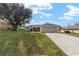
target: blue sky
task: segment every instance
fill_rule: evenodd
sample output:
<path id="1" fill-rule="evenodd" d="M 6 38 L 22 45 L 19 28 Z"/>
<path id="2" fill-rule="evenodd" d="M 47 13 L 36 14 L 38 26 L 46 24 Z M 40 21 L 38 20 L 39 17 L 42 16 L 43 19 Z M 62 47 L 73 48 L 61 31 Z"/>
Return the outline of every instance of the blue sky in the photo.
<path id="1" fill-rule="evenodd" d="M 5 3 L 22 3 L 26 6 L 24 7 L 28 7 L 32 9 L 33 11 L 32 19 L 31 20 L 30 24 L 39 24 L 50 23 L 57 24 L 63 26 L 67 26 L 69 24 L 75 24 L 73 23 L 79 22 L 79 0 L 15 0 L 17 1 L 13 0 L 7 0 L 9 1 L 5 0 L 1 0 L 0 2 Z"/>
<path id="2" fill-rule="evenodd" d="M 77 22 L 79 22 L 79 3 L 51 3 L 51 1 L 50 0 L 44 1 L 45 0 L 40 0 L 39 2 L 36 0 L 30 3 L 26 4 L 24 4 L 26 5 L 24 6 L 29 5 L 30 9 L 31 7 L 33 11 L 32 18 L 30 24 L 41 24 L 48 23 L 57 24 L 62 26 L 66 26 L 70 24 L 72 25 L 73 24 Z"/>

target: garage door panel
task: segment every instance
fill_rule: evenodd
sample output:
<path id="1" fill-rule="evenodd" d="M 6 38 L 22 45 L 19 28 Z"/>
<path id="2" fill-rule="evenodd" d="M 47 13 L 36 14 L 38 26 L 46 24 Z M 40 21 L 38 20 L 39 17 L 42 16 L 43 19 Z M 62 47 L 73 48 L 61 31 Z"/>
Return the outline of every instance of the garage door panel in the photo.
<path id="1" fill-rule="evenodd" d="M 57 32 L 57 28 L 53 27 L 44 27 L 40 30 L 43 32 L 49 32 L 47 33 Z"/>

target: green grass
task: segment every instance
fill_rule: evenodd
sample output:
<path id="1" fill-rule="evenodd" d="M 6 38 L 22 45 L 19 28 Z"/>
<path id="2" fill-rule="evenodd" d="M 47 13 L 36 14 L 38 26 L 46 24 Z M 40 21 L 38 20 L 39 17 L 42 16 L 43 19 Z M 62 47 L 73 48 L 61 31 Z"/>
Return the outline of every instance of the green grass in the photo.
<path id="1" fill-rule="evenodd" d="M 79 33 L 63 33 L 65 34 L 77 37 L 79 38 Z"/>
<path id="2" fill-rule="evenodd" d="M 43 55 L 56 56 L 61 56 L 66 55 L 61 51 L 62 50 L 58 48 L 44 33 L 36 33 L 23 31 L 19 31 L 15 32 L 11 31 L 2 31 L 4 32 L 0 32 L 0 55 L 3 56 L 25 56 L 25 55 L 29 56 L 33 55 L 31 56 L 35 55 L 35 56 L 39 55 Z"/>

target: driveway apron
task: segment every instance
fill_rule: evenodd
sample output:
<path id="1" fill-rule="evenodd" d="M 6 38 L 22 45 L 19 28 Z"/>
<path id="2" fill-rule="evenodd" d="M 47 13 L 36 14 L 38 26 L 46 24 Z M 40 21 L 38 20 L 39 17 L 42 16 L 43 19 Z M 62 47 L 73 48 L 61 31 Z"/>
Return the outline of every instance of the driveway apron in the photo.
<path id="1" fill-rule="evenodd" d="M 71 56 L 79 56 L 79 38 L 68 35 L 59 33 L 46 33 L 47 36 L 60 48 L 66 55 Z"/>

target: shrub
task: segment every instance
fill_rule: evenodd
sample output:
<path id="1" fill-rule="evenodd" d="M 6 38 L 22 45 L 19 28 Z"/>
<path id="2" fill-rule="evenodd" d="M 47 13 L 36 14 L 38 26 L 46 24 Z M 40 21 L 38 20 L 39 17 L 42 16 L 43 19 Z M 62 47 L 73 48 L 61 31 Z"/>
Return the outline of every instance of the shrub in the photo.
<path id="1" fill-rule="evenodd" d="M 66 33 L 71 33 L 71 32 L 67 30 L 67 31 L 64 32 Z"/>

